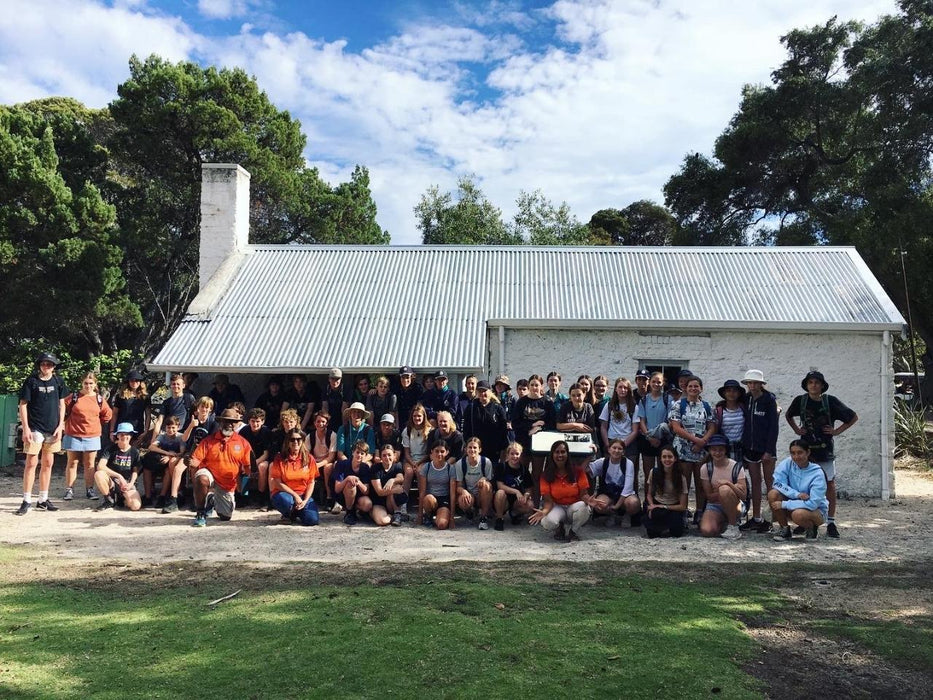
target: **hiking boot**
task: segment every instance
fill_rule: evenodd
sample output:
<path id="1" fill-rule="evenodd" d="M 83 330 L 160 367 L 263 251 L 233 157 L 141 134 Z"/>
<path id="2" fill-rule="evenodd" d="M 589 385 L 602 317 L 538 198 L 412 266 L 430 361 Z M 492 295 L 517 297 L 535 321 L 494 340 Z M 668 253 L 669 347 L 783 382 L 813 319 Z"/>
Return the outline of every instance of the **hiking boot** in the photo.
<path id="1" fill-rule="evenodd" d="M 73 487 L 67 487 L 64 491 L 63 495 L 62 500 L 69 501 L 73 500 L 74 496 L 74 491 Z"/>
<path id="2" fill-rule="evenodd" d="M 402 515 L 398 512 L 393 513 L 390 525 L 394 527 L 400 527 L 402 523 Z"/>
<path id="3" fill-rule="evenodd" d="M 831 522 L 827 524 L 826 533 L 828 537 L 837 539 L 841 536 L 835 522 Z"/>
<path id="4" fill-rule="evenodd" d="M 809 540 L 814 540 L 818 538 L 818 527 L 815 525 L 806 528 L 805 538 Z"/>
<path id="5" fill-rule="evenodd" d="M 725 539 L 730 540 L 737 540 L 742 537 L 742 533 L 737 525 L 728 525 L 725 530 L 720 536 Z"/>
<path id="6" fill-rule="evenodd" d="M 770 532 L 772 528 L 772 523 L 768 521 L 763 519 L 761 522 L 757 523 L 757 527 L 756 532 L 760 534 L 765 534 Z"/>
<path id="7" fill-rule="evenodd" d="M 358 519 L 356 513 L 352 510 L 346 512 L 343 519 L 344 524 L 351 526 L 358 524 Z"/>
<path id="8" fill-rule="evenodd" d="M 205 517 L 210 517 L 214 512 L 214 493 L 208 493 L 205 500 L 205 504 L 204 511 Z"/>
<path id="9" fill-rule="evenodd" d="M 104 498 L 101 503 L 98 507 L 94 509 L 94 512 L 100 512 L 115 508 L 115 504 L 110 500 L 108 498 Z"/>
<path id="10" fill-rule="evenodd" d="M 164 514 L 168 514 L 173 513 L 178 511 L 177 499 L 171 497 L 166 500 L 164 505 L 161 511 Z"/>
<path id="11" fill-rule="evenodd" d="M 59 508 L 53 504 L 50 500 L 46 500 L 36 504 L 36 509 L 51 512 L 59 510 Z"/>
<path id="12" fill-rule="evenodd" d="M 201 528 L 206 527 L 207 521 L 206 515 L 204 511 L 199 511 L 196 516 L 193 522 L 192 526 Z"/>
<path id="13" fill-rule="evenodd" d="M 27 514 L 32 508 L 32 503 L 24 500 L 19 507 L 15 512 L 15 515 L 21 516 Z"/>
<path id="14" fill-rule="evenodd" d="M 499 531 L 503 531 L 504 529 L 504 519 L 502 518 L 496 518 L 494 526 L 494 530 Z"/>
<path id="15" fill-rule="evenodd" d="M 488 530 L 488 520 L 485 515 L 480 517 L 480 521 L 478 525 L 478 530 Z"/>
<path id="16" fill-rule="evenodd" d="M 560 524 L 554 535 L 554 539 L 557 541 L 566 541 L 566 535 L 564 525 Z"/>
<path id="17" fill-rule="evenodd" d="M 566 541 L 570 543 L 577 541 L 580 541 L 580 538 L 576 532 L 572 529 L 570 529 L 567 535 Z"/>
<path id="18" fill-rule="evenodd" d="M 86 489 L 86 498 L 89 500 L 98 500 L 100 496 L 93 487 Z"/>
<path id="19" fill-rule="evenodd" d="M 773 535 L 772 539 L 779 542 L 782 541 L 788 541 L 792 540 L 792 534 L 790 526 L 783 526 Z"/>

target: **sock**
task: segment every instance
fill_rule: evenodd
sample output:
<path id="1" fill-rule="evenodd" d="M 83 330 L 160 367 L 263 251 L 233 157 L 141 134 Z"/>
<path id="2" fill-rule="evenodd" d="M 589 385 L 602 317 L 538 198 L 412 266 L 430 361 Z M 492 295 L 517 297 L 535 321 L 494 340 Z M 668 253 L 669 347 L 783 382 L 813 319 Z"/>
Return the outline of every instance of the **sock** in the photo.
<path id="1" fill-rule="evenodd" d="M 763 522 L 763 518 L 760 516 L 756 517 L 753 517 L 753 522 L 759 523 Z"/>
<path id="2" fill-rule="evenodd" d="M 42 491 L 41 489 L 38 494 L 38 501 L 39 503 L 43 503 L 48 500 L 48 490 Z"/>
<path id="3" fill-rule="evenodd" d="M 828 517 L 827 520 L 827 524 L 834 523 L 835 523 L 835 518 L 833 517 Z"/>
<path id="4" fill-rule="evenodd" d="M 24 492 L 23 495 L 23 501 L 27 503 L 32 503 L 32 496 L 31 492 Z"/>

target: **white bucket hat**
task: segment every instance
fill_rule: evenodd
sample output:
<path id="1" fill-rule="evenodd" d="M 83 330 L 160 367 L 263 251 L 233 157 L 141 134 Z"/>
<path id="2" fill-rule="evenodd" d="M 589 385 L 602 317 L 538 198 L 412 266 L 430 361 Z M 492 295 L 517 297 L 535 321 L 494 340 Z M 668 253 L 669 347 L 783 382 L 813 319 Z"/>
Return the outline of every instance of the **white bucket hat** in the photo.
<path id="1" fill-rule="evenodd" d="M 746 372 L 744 378 L 740 381 L 744 385 L 751 381 L 759 382 L 763 384 L 767 383 L 761 370 L 751 369 Z"/>

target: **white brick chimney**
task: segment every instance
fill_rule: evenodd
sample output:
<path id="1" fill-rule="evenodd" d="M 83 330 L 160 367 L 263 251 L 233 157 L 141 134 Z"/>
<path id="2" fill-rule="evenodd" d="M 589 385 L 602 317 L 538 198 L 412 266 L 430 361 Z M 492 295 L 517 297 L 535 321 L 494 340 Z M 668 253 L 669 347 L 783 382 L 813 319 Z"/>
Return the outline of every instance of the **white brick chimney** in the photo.
<path id="1" fill-rule="evenodd" d="M 247 247 L 249 232 L 249 200 L 250 174 L 238 164 L 216 163 L 203 163 L 202 168 L 201 201 L 200 210 L 199 289 L 203 290 L 212 276 L 231 253 L 244 252 Z"/>

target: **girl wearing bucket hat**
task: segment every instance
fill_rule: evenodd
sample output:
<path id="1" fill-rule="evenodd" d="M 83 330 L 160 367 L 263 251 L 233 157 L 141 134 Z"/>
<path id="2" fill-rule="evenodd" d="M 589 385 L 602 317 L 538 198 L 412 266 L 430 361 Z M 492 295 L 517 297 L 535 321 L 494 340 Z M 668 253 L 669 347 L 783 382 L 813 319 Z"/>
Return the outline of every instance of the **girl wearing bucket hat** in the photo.
<path id="1" fill-rule="evenodd" d="M 700 534 L 705 537 L 721 537 L 732 540 L 738 539 L 743 535 L 738 527 L 738 519 L 744 512 L 744 506 L 748 495 L 743 464 L 727 457 L 728 441 L 725 436 L 717 434 L 710 438 L 707 445 L 711 460 L 700 469 L 700 487 L 704 490 L 706 497 L 706 505 L 700 523 Z"/>
<path id="2" fill-rule="evenodd" d="M 715 418 L 718 426 L 718 433 L 725 436 L 729 442 L 728 453 L 731 459 L 742 462 L 743 452 L 741 440 L 743 434 L 745 418 L 743 404 L 746 391 L 739 382 L 733 379 L 729 379 L 718 389 L 718 393 L 722 399 L 714 407 Z"/>
<path id="3" fill-rule="evenodd" d="M 848 430 L 858 419 L 857 414 L 834 396 L 827 394 L 829 385 L 822 373 L 814 370 L 807 373 L 801 382 L 801 387 L 807 393 L 797 396 L 791 403 L 786 414 L 786 420 L 796 434 L 804 438 L 811 447 L 810 460 L 820 466 L 826 475 L 827 487 L 826 495 L 829 502 L 827 524 L 827 537 L 839 538 L 839 532 L 835 522 L 836 498 L 834 451 L 834 437 Z"/>
<path id="4" fill-rule="evenodd" d="M 344 423 L 337 432 L 337 447 L 338 459 L 343 460 L 348 459 L 355 444 L 362 439 L 369 447 L 366 462 L 370 464 L 375 448 L 375 434 L 372 427 L 365 422 L 372 416 L 361 402 L 353 402 L 343 413 Z"/>
<path id="5" fill-rule="evenodd" d="M 750 476 L 751 492 L 752 518 L 739 527 L 744 531 L 769 532 L 771 524 L 761 515 L 762 497 L 762 480 L 765 484 L 767 492 L 773 487 L 773 479 L 779 423 L 778 418 L 780 411 L 774 394 L 765 389 L 766 382 L 763 371 L 749 368 L 741 382 L 748 389 L 743 401 L 745 420 L 742 439 L 745 466 Z"/>

